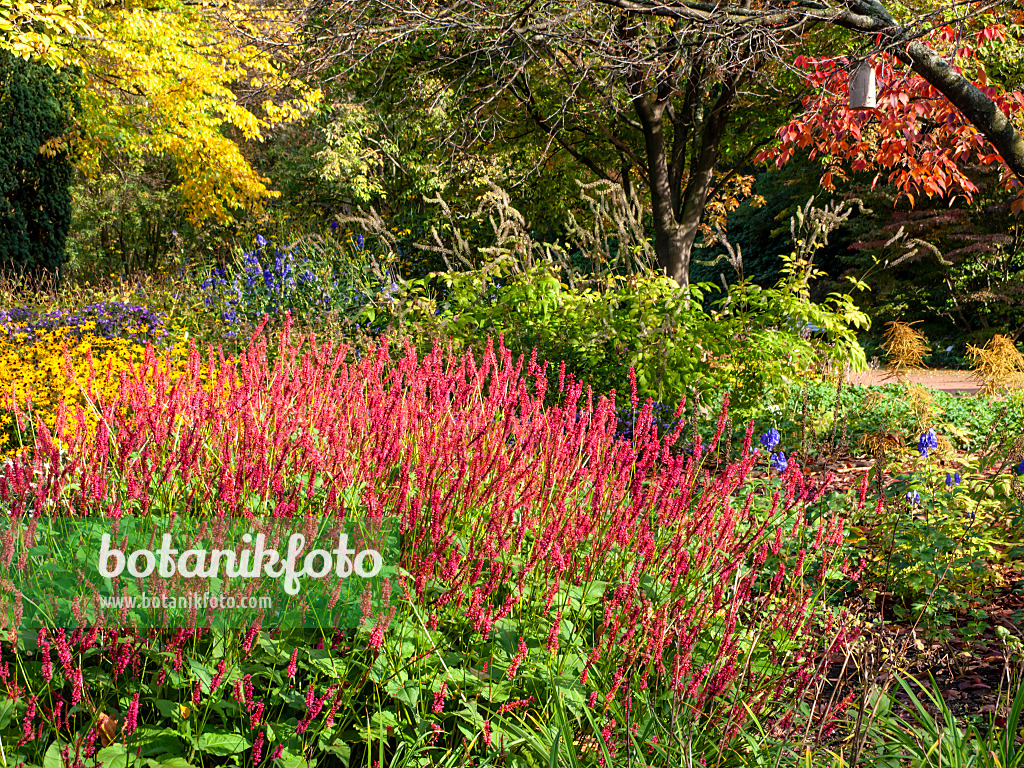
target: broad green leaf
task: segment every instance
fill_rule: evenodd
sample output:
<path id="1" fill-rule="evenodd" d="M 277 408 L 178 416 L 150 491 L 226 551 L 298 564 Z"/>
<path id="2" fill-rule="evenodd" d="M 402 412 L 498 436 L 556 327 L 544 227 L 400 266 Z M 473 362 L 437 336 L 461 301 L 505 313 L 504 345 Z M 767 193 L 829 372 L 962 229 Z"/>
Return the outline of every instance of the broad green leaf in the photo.
<path id="1" fill-rule="evenodd" d="M 96 755 L 96 759 L 99 765 L 103 768 L 126 768 L 128 759 L 127 754 L 127 750 L 124 744 L 116 743 L 103 748 L 98 751 Z"/>
<path id="2" fill-rule="evenodd" d="M 219 732 L 207 732 L 200 735 L 198 739 L 198 746 L 200 751 L 219 756 L 225 756 L 239 753 L 251 747 L 251 743 L 239 734 Z"/>

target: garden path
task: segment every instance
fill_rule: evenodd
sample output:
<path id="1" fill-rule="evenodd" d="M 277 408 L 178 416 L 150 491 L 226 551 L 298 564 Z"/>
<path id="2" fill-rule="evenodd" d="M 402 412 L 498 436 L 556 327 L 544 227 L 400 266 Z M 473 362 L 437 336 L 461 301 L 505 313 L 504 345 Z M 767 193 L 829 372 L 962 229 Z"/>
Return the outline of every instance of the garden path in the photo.
<path id="1" fill-rule="evenodd" d="M 906 377 L 911 383 L 919 384 L 929 388 L 954 393 L 976 394 L 981 389 L 981 384 L 973 372 L 957 370 L 937 370 L 928 369 L 908 373 Z M 863 385 L 879 385 L 895 383 L 894 373 L 885 369 L 872 369 L 867 371 L 858 373 L 850 373 L 847 380 L 851 383 Z"/>

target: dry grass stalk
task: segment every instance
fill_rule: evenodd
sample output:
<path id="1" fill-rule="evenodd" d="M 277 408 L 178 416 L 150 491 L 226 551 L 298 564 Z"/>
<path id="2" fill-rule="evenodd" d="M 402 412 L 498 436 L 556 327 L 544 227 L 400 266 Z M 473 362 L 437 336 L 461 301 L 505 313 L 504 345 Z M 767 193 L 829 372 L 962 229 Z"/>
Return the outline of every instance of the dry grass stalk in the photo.
<path id="1" fill-rule="evenodd" d="M 897 433 L 881 430 L 863 434 L 859 439 L 860 446 L 878 462 L 884 464 L 889 460 L 902 456 L 905 452 L 904 442 L 901 436 Z"/>
<path id="2" fill-rule="evenodd" d="M 924 335 L 912 327 L 913 324 L 896 321 L 892 321 L 887 324 L 883 348 L 888 366 L 895 374 L 898 380 L 906 372 L 923 368 L 923 358 L 930 353 L 930 348 Z"/>
<path id="3" fill-rule="evenodd" d="M 929 391 L 919 384 L 908 384 L 906 388 L 907 403 L 914 412 L 918 423 L 918 427 L 922 431 L 932 426 L 932 422 L 934 402 L 934 397 Z"/>
<path id="4" fill-rule="evenodd" d="M 983 383 L 981 393 L 988 395 L 997 394 L 1005 389 L 1015 386 L 1024 386 L 1024 358 L 1011 340 L 1003 335 L 997 334 L 983 347 L 967 346 L 967 353 L 972 359 L 976 375 Z"/>

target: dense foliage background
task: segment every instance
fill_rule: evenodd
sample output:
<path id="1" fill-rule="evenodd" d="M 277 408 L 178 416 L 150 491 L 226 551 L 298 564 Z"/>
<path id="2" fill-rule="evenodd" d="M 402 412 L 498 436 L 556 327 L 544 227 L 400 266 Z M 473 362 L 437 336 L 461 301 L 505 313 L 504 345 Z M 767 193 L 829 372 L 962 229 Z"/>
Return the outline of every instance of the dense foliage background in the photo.
<path id="1" fill-rule="evenodd" d="M 28 768 L 202 768 L 206 766 L 626 767 L 1023 766 L 1024 676 L 1024 174 L 1007 138 L 1024 128 L 1024 9 L 1019 0 L 957 4 L 747 2 L 712 6 L 699 0 L 427 3 L 356 0 L 207 3 L 0 0 L 0 763 Z M 339 522 L 355 517 L 390 523 L 397 532 L 380 613 L 361 600 L 359 626 L 287 626 L 256 612 L 229 631 L 198 612 L 182 627 L 147 629 L 128 611 L 101 622 L 79 621 L 78 579 L 44 563 L 66 518 L 164 520 L 276 514 Z M 942 393 L 913 382 L 922 365 L 970 369 L 977 396 Z M 883 387 L 850 384 L 873 363 L 888 366 L 894 380 Z M 850 92 L 851 72 L 876 77 L 875 105 Z M 967 92 L 991 108 L 967 116 L 948 97 Z M 36 601 L 25 578 L 41 573 L 50 593 Z"/>

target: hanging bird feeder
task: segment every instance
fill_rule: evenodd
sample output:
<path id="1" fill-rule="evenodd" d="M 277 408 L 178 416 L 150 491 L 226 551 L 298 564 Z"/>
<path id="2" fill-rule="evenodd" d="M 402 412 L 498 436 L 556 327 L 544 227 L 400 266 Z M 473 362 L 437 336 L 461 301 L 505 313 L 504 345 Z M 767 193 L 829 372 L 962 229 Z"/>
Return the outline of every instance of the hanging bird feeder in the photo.
<path id="1" fill-rule="evenodd" d="M 876 84 L 874 67 L 867 59 L 857 65 L 850 73 L 848 82 L 849 106 L 853 109 L 874 109 L 876 105 Z"/>

